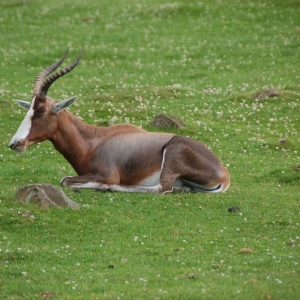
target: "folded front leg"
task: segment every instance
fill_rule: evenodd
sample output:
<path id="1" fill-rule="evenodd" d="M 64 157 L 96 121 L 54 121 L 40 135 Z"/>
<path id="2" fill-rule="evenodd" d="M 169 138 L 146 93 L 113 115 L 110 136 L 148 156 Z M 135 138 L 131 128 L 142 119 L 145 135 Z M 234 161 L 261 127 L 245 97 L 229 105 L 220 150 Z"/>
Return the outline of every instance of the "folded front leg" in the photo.
<path id="1" fill-rule="evenodd" d="M 64 177 L 61 181 L 61 185 L 74 188 L 86 188 L 95 189 L 103 191 L 129 192 L 136 193 L 161 193 L 161 185 L 159 184 L 152 186 L 147 187 L 143 186 L 131 186 L 125 185 L 111 184 L 101 183 L 99 176 L 92 174 L 88 174 L 86 175 L 70 177 Z"/>
<path id="2" fill-rule="evenodd" d="M 76 188 L 88 188 L 95 189 L 108 190 L 107 186 L 106 184 L 102 184 L 98 182 L 100 178 L 96 175 L 92 174 L 85 174 L 87 175 L 75 176 L 68 176 L 63 178 L 60 183 L 63 186 L 71 187 Z"/>

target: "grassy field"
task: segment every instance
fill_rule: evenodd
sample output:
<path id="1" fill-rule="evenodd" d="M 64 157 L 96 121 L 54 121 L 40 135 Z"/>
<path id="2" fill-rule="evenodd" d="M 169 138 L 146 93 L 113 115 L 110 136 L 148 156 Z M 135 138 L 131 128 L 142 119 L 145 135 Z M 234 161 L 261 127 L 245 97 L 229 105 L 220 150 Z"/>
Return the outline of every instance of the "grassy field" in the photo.
<path id="1" fill-rule="evenodd" d="M 300 2 L 295 0 L 233 0 L 151 0 L 100 0 L 47 0 L 0 0 L 0 97 L 0 299 L 261 299 L 300 300 L 300 114 Z M 202 141 L 217 154 L 230 171 L 232 183 L 230 189 L 224 194 L 184 194 L 158 195 L 103 193 L 86 190 L 76 193 L 69 189 L 63 189 L 69 197 L 84 206 L 80 211 L 56 209 L 42 210 L 36 206 L 18 204 L 14 197 L 18 186 L 34 183 L 48 183 L 58 186 L 62 177 L 75 174 L 71 167 L 49 142 L 36 145 L 21 154 L 9 151 L 8 144 L 23 118 L 25 111 L 14 104 L 15 99 L 31 100 L 33 81 L 38 72 L 58 59 L 69 45 L 71 49 L 65 63 L 73 61 L 84 46 L 84 56 L 76 69 L 53 85 L 48 94 L 59 101 L 77 94 L 78 99 L 70 110 L 89 124 L 132 123 L 150 130 L 149 124 L 158 113 L 179 117 L 186 124 L 185 128 L 174 132 Z M 278 97 L 257 98 L 253 95 L 274 88 Z M 228 211 L 233 205 L 241 208 L 236 214 Z M 30 209 L 30 219 L 21 215 Z"/>

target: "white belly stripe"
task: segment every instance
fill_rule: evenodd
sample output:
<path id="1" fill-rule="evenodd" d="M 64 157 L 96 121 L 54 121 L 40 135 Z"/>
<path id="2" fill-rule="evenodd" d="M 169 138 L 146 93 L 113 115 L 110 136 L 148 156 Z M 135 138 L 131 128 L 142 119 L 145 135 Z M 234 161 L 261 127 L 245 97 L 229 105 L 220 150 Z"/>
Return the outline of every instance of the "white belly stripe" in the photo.
<path id="1" fill-rule="evenodd" d="M 159 182 L 161 171 L 157 171 L 147 178 L 146 178 L 140 182 L 139 181 L 138 186 L 143 186 L 148 187 L 157 185 L 160 181 Z"/>

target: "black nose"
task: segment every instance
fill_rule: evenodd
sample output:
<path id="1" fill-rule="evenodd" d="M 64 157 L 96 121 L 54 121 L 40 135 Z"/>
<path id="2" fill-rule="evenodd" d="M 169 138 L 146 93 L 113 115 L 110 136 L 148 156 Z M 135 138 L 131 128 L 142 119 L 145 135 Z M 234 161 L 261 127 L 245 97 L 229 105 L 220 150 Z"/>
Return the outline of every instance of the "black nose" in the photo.
<path id="1" fill-rule="evenodd" d="M 16 143 L 17 142 L 14 142 L 10 144 L 9 147 L 11 149 L 13 149 Z"/>

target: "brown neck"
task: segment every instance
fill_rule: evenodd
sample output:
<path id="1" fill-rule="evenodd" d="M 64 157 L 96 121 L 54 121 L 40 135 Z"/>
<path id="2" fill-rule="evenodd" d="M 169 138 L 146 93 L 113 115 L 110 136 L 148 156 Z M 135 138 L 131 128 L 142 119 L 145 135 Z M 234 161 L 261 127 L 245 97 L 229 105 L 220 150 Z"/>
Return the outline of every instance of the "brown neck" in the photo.
<path id="1" fill-rule="evenodd" d="M 51 141 L 57 151 L 59 151 L 72 166 L 79 176 L 83 174 L 83 167 L 86 174 L 87 166 L 84 166 L 84 161 L 87 155 L 89 150 L 93 147 L 93 142 L 95 137 L 99 139 L 100 135 L 101 137 L 102 128 L 89 125 L 83 122 L 77 118 L 69 112 L 65 111 L 61 111 L 57 116 L 57 131 L 52 136 L 49 140 Z"/>

